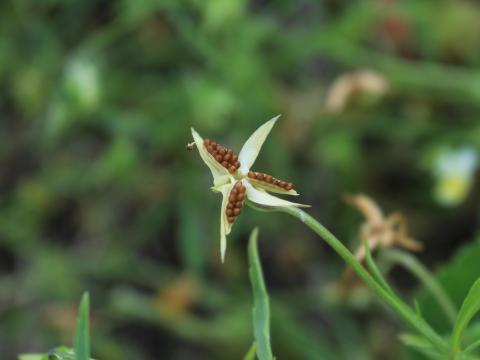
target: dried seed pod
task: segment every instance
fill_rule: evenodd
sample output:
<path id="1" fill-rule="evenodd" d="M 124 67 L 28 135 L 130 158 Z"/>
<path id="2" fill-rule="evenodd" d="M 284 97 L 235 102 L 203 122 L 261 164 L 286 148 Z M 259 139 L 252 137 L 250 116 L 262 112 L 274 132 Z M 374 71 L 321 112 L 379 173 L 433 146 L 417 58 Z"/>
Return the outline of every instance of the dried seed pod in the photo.
<path id="1" fill-rule="evenodd" d="M 233 187 L 229 195 L 226 212 L 225 213 L 227 217 L 227 221 L 231 224 L 235 221 L 236 217 L 241 213 L 241 208 L 242 208 L 245 195 L 245 190 L 247 189 L 243 185 L 241 181 L 237 181 Z"/>
<path id="2" fill-rule="evenodd" d="M 252 179 L 279 187 L 287 191 L 293 190 L 294 186 L 292 183 L 287 182 L 277 179 L 272 176 L 268 174 L 251 171 L 250 170 L 247 176 Z"/>
<path id="3" fill-rule="evenodd" d="M 225 168 L 232 174 L 233 174 L 237 171 L 241 164 L 238 160 L 238 155 L 235 154 L 232 149 L 229 149 L 220 145 L 209 139 L 204 139 L 203 144 L 208 153 L 210 153 L 217 162 Z"/>

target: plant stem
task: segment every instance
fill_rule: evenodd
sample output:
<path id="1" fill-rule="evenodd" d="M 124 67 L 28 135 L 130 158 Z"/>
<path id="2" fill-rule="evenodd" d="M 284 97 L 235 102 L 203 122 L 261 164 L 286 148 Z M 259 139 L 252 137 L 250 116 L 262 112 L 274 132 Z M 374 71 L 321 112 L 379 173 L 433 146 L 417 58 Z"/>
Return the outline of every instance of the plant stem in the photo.
<path id="1" fill-rule="evenodd" d="M 457 311 L 452 301 L 443 288 L 436 280 L 434 277 L 415 257 L 408 253 L 400 250 L 392 249 L 386 249 L 381 252 L 381 258 L 386 260 L 390 264 L 399 264 L 408 270 L 417 277 L 432 294 L 444 312 L 451 324 L 454 325 L 457 315 Z"/>
<path id="2" fill-rule="evenodd" d="M 329 244 L 333 249 L 346 263 L 350 265 L 360 278 L 370 287 L 372 291 L 393 309 L 406 322 L 429 340 L 432 345 L 443 354 L 447 353 L 448 347 L 440 336 L 421 318 L 406 304 L 395 295 L 382 287 L 368 272 L 348 249 L 326 228 L 311 216 L 300 209 L 292 207 L 275 208 L 274 211 L 281 211 L 297 218 L 309 227 Z M 259 208 L 254 205 L 257 210 Z"/>

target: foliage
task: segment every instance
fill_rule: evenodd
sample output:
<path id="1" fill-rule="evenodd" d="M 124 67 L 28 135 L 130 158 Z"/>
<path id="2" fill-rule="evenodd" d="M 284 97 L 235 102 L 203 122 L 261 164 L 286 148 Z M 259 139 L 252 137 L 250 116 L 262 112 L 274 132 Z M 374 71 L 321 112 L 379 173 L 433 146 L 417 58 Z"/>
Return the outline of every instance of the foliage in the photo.
<path id="1" fill-rule="evenodd" d="M 258 240 L 258 229 L 254 229 L 250 237 L 248 249 L 249 262 L 250 266 L 249 269 L 250 279 L 252 284 L 254 301 L 253 312 L 253 324 L 256 350 L 255 350 L 259 360 L 270 360 L 273 358 L 270 339 L 270 310 L 268 294 L 265 285 L 258 252 L 257 238 Z"/>

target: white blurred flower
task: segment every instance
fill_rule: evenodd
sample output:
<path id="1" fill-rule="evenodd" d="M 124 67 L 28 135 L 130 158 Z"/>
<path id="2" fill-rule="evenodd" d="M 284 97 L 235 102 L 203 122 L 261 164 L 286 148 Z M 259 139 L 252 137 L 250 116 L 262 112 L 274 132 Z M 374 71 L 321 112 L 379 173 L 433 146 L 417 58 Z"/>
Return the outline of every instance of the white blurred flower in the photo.
<path id="1" fill-rule="evenodd" d="M 81 58 L 73 60 L 66 65 L 65 72 L 65 80 L 67 92 L 82 110 L 92 110 L 96 108 L 100 99 L 100 88 L 99 73 L 97 65 L 93 61 L 86 59 Z"/>
<path id="2" fill-rule="evenodd" d="M 446 152 L 439 155 L 435 165 L 435 171 L 437 178 L 437 182 L 434 191 L 435 197 L 440 204 L 447 206 L 455 206 L 465 199 L 469 192 L 472 185 L 475 169 L 478 163 L 478 156 L 476 150 L 470 147 L 465 147 L 455 151 Z"/>

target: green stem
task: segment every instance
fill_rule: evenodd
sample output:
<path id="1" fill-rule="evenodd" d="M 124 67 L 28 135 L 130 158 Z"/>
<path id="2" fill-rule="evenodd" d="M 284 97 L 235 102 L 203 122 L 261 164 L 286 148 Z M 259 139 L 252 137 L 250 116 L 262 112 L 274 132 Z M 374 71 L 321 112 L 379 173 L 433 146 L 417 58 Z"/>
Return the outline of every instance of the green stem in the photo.
<path id="1" fill-rule="evenodd" d="M 414 311 L 400 299 L 381 286 L 367 271 L 349 250 L 326 228 L 311 216 L 300 209 L 292 207 L 275 208 L 273 211 L 281 211 L 297 218 L 309 227 L 329 244 L 333 249 L 346 263 L 350 265 L 360 278 L 370 287 L 372 291 L 394 310 L 400 317 L 425 337 L 439 352 L 444 354 L 448 352 L 448 347 L 440 336 L 423 319 L 416 315 Z M 257 207 L 249 202 L 249 205 L 259 210 L 266 210 Z"/>
<path id="2" fill-rule="evenodd" d="M 381 252 L 381 257 L 392 264 L 399 264 L 408 270 L 417 277 L 432 294 L 444 312 L 449 321 L 454 326 L 457 314 L 457 311 L 453 303 L 440 284 L 436 280 L 432 274 L 413 256 L 401 250 L 390 249 L 386 249 Z"/>
<path id="3" fill-rule="evenodd" d="M 473 351 L 479 347 L 480 347 L 480 339 L 479 339 L 468 346 L 464 351 L 465 354 L 468 354 Z"/>

